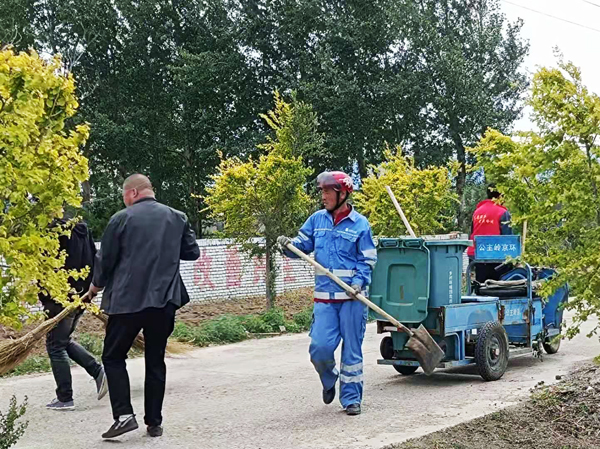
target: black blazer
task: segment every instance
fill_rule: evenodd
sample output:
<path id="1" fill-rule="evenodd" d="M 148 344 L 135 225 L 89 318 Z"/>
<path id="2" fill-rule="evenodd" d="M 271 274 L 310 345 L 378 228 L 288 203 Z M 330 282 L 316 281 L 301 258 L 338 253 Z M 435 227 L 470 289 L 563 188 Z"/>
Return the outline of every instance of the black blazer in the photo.
<path id="1" fill-rule="evenodd" d="M 111 219 L 104 233 L 94 269 L 93 285 L 105 288 L 102 299 L 101 306 L 105 313 L 112 315 L 138 312 L 150 308 L 163 308 L 170 302 L 179 308 L 189 302 L 189 297 L 180 275 L 180 260 L 196 260 L 199 256 L 199 250 L 194 232 L 191 228 L 185 214 L 162 204 L 151 198 L 144 198 L 131 206 L 115 214 Z"/>

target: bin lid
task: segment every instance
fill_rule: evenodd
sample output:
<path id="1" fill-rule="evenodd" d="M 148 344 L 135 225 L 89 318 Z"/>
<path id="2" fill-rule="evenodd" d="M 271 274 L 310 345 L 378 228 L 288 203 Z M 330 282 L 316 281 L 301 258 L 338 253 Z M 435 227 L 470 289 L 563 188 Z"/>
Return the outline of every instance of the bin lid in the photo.
<path id="1" fill-rule="evenodd" d="M 451 239 L 441 240 L 437 240 L 431 239 L 433 240 L 424 240 L 425 246 L 448 246 L 452 245 L 470 247 L 468 246 L 473 246 L 473 241 L 469 240 L 457 240 Z"/>

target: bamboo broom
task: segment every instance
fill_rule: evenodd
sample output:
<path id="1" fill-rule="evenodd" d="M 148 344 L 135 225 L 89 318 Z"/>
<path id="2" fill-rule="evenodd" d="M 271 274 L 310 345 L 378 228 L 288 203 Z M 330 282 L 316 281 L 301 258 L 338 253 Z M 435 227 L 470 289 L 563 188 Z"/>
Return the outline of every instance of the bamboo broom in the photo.
<path id="1" fill-rule="evenodd" d="M 49 332 L 63 319 L 75 310 L 77 306 L 73 305 L 67 307 L 56 316 L 43 322 L 37 327 L 23 336 L 17 339 L 6 341 L 0 344 L 0 376 L 9 371 L 21 363 L 26 359 L 37 342 Z"/>
<path id="2" fill-rule="evenodd" d="M 21 363 L 26 360 L 37 342 L 47 334 L 61 321 L 65 318 L 78 307 L 73 305 L 67 307 L 53 318 L 46 320 L 37 327 L 23 336 L 17 339 L 0 342 L 0 376 L 10 371 Z M 178 342 L 168 341 L 166 351 L 168 355 L 178 354 L 189 350 L 191 346 Z M 133 346 L 139 350 L 144 352 L 145 346 L 145 339 L 141 333 L 136 336 Z M 105 328 L 108 321 L 108 316 L 102 313 L 94 316 L 104 323 Z"/>

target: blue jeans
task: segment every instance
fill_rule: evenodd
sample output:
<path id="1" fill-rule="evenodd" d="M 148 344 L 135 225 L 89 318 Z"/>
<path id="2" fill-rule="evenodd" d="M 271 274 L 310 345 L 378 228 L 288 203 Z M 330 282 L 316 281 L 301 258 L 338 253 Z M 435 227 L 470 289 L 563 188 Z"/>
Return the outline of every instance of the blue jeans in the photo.
<path id="1" fill-rule="evenodd" d="M 334 387 L 339 376 L 340 382 L 340 402 L 344 408 L 352 404 L 361 403 L 363 391 L 363 367 L 362 344 L 365 332 L 368 312 L 368 307 L 356 300 L 349 300 L 339 303 L 314 303 L 313 322 L 310 333 L 311 341 L 309 350 L 311 361 L 320 377 L 324 390 L 328 390 Z M 339 344 L 343 340 L 340 372 L 336 368 L 334 353 Z"/>
<path id="2" fill-rule="evenodd" d="M 69 358 L 86 370 L 89 375 L 95 378 L 100 374 L 102 367 L 90 353 L 80 345 L 72 339 L 72 335 L 75 330 L 79 320 L 84 312 L 80 309 L 75 311 L 58 323 L 46 336 L 46 346 L 55 380 L 57 386 L 56 391 L 57 399 L 62 402 L 68 402 L 73 400 L 72 381 Z M 49 317 L 55 317 L 63 308 L 57 304 L 53 304 L 45 307 Z"/>

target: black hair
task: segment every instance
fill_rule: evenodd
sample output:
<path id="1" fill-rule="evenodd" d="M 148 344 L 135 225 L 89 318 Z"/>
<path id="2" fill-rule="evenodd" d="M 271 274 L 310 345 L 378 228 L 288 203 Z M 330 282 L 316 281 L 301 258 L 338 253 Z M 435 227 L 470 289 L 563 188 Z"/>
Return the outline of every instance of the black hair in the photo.
<path id="1" fill-rule="evenodd" d="M 487 198 L 490 199 L 495 199 L 500 198 L 501 194 L 496 189 L 496 184 L 492 183 L 488 185 L 487 192 Z"/>

